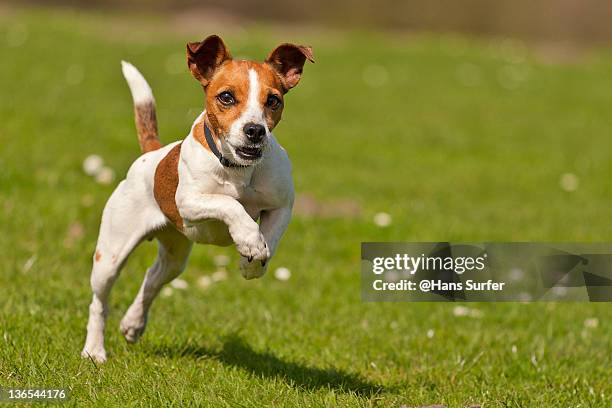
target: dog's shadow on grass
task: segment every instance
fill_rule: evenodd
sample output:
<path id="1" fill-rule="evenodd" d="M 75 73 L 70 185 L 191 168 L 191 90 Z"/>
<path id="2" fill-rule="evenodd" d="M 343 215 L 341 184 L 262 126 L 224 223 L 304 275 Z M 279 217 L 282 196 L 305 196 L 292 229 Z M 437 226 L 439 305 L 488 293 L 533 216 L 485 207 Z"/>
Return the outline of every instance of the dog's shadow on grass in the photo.
<path id="1" fill-rule="evenodd" d="M 328 388 L 343 392 L 351 392 L 361 396 L 373 396 L 386 390 L 383 386 L 369 382 L 355 374 L 332 368 L 328 369 L 317 368 L 295 362 L 283 360 L 270 352 L 256 351 L 241 338 L 235 335 L 226 337 L 221 350 L 214 350 L 191 344 L 173 347 L 165 346 L 155 347 L 154 353 L 161 356 L 170 357 L 212 358 L 228 366 L 239 368 L 250 372 L 254 375 L 269 378 L 281 379 L 294 387 L 312 390 Z"/>

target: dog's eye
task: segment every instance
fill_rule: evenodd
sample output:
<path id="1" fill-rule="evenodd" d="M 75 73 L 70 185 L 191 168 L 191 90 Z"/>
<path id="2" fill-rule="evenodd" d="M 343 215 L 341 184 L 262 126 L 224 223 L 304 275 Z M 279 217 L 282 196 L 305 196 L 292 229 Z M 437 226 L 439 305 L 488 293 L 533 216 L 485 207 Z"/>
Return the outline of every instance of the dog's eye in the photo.
<path id="1" fill-rule="evenodd" d="M 272 109 L 273 110 L 277 109 L 282 103 L 280 99 L 277 96 L 273 95 L 269 95 L 266 101 L 266 106 Z"/>
<path id="2" fill-rule="evenodd" d="M 235 102 L 234 96 L 229 92 L 225 91 L 217 95 L 217 99 L 224 105 L 228 106 L 234 104 Z"/>

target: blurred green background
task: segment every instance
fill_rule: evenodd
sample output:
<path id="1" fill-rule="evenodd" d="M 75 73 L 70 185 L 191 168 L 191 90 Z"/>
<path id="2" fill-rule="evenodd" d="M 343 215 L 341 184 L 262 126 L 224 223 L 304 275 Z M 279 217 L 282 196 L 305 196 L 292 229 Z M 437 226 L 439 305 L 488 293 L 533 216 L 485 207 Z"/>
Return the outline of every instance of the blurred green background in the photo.
<path id="1" fill-rule="evenodd" d="M 473 33 L 485 35 L 512 36 L 535 40 L 555 40 L 605 43 L 612 38 L 612 4 L 606 0 L 428 0 L 341 0 L 337 1 L 313 0 L 306 2 L 298 0 L 269 0 L 265 2 L 254 0 L 98 0 L 8 0 L 14 4 L 56 5 L 80 8 L 115 10 L 128 10 L 148 13 L 191 14 L 197 13 L 235 21 L 277 23 L 285 24 L 308 23 L 342 28 L 359 27 L 372 29 L 411 30 Z"/>
<path id="2" fill-rule="evenodd" d="M 347 4 L 272 2 L 263 10 L 252 2 L 198 4 L 161 2 L 90 2 L 84 7 L 3 4 L 0 8 L 0 249 L 0 381 L 2 386 L 70 387 L 72 405 L 315 406 L 609 406 L 610 400 L 612 312 L 608 304 L 400 304 L 360 302 L 360 241 L 611 241 L 609 218 L 612 195 L 612 62 L 603 2 L 476 2 L 394 2 Z M 214 33 L 222 35 L 235 57 L 261 59 L 281 41 L 313 45 L 316 63 L 306 66 L 303 81 L 287 95 L 284 117 L 275 134 L 291 156 L 298 195 L 294 218 L 267 275 L 259 281 L 244 281 L 237 271 L 238 257 L 233 248 L 195 247 L 181 286 L 169 287 L 154 304 L 147 332 L 137 346 L 127 346 L 116 327 L 155 255 L 155 243 L 144 243 L 132 256 L 115 287 L 107 332 L 108 363 L 100 367 L 80 358 L 90 295 L 88 280 L 100 215 L 106 199 L 138 154 L 130 95 L 119 70 L 121 58 L 134 63 L 150 82 L 156 96 L 162 141 L 182 139 L 203 106 L 202 90 L 186 71 L 184 44 Z M 109 172 L 97 181 L 83 172 L 83 161 L 92 154 L 102 157 Z M 275 271 L 282 267 L 292 272 L 288 281 Z"/>

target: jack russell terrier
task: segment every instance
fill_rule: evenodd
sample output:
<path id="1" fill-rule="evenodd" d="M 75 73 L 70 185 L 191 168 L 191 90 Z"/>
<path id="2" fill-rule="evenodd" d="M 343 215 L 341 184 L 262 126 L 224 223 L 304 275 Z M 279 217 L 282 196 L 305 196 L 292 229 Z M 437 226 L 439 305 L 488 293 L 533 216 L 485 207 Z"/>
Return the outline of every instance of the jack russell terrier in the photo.
<path id="1" fill-rule="evenodd" d="M 162 286 L 175 278 L 184 270 L 193 242 L 225 246 L 234 243 L 241 256 L 240 271 L 246 279 L 262 277 L 290 220 L 294 198 L 290 160 L 271 132 L 281 119 L 284 95 L 299 82 L 305 60 L 314 61 L 311 47 L 284 43 L 274 49 L 263 63 L 233 59 L 221 38 L 213 35 L 203 41 L 186 44 L 188 68 L 205 90 L 205 111 L 195 121 L 187 138 L 163 147 L 158 136 L 154 98 L 150 87 L 136 68 L 127 62 L 122 62 L 122 68 L 133 97 L 137 132 L 143 154 L 131 165 L 126 177 L 113 192 L 104 209 L 91 274 L 93 297 L 89 310 L 86 342 L 81 355 L 97 362 L 105 362 L 104 333 L 110 291 L 129 255 L 141 241 L 156 238 L 159 243 L 157 259 L 147 271 L 139 292 L 120 323 L 120 330 L 128 342 L 135 343 L 145 330 L 149 308 Z"/>

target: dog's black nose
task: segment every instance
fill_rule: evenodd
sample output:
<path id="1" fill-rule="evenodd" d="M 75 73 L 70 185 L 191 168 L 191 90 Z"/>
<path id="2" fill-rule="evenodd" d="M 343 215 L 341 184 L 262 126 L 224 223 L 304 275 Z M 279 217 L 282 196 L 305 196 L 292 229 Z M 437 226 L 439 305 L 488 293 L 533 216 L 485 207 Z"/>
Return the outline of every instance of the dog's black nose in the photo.
<path id="1" fill-rule="evenodd" d="M 259 143 L 264 137 L 266 133 L 266 129 L 263 125 L 252 123 L 248 123 L 244 126 L 243 130 L 249 141 L 253 143 Z"/>

